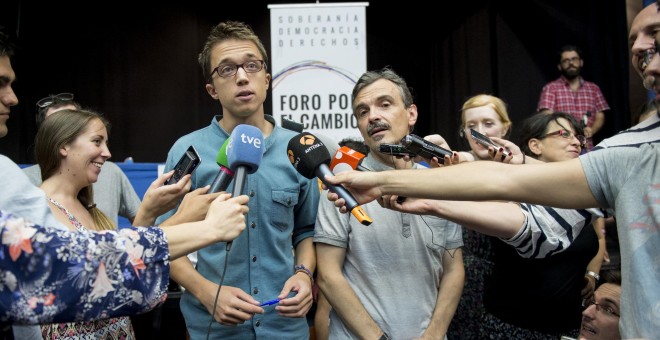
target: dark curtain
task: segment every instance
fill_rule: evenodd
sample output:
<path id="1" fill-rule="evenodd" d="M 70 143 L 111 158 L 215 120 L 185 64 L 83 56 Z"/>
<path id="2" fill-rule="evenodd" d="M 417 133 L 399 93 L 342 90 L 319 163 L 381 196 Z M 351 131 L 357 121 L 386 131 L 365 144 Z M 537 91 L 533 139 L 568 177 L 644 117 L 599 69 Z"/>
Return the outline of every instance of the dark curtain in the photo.
<path id="1" fill-rule="evenodd" d="M 209 124 L 212 116 L 221 112 L 219 105 L 206 94 L 197 56 L 211 27 L 222 20 L 233 19 L 250 23 L 270 51 L 269 3 L 294 3 L 298 1 L 218 2 L 214 5 L 146 3 L 135 9 L 130 2 L 95 3 L 39 3 L 11 0 L 0 14 L 0 25 L 17 36 L 21 49 L 12 62 L 18 78 L 14 87 L 21 103 L 12 109 L 8 137 L 0 139 L 0 152 L 20 163 L 33 162 L 32 148 L 36 127 L 34 121 L 35 101 L 51 93 L 73 92 L 80 103 L 105 114 L 111 122 L 110 149 L 116 162 L 131 155 L 136 162 L 163 162 L 169 148 L 178 137 Z M 583 77 L 599 85 L 612 109 L 606 113 L 606 125 L 599 137 L 606 137 L 629 126 L 627 30 L 624 1 L 479 1 L 455 2 L 450 11 L 445 3 L 435 4 L 441 10 L 431 11 L 426 2 L 412 0 L 393 7 L 380 2 L 371 2 L 367 8 L 367 57 L 369 70 L 389 65 L 406 79 L 412 88 L 420 113 L 416 134 L 440 133 L 458 149 L 459 109 L 465 99 L 480 92 L 497 95 L 508 103 L 515 131 L 523 119 L 535 111 L 541 88 L 545 83 L 558 77 L 556 50 L 567 42 L 583 47 L 585 63 Z M 270 95 L 264 107 L 270 112 Z"/>

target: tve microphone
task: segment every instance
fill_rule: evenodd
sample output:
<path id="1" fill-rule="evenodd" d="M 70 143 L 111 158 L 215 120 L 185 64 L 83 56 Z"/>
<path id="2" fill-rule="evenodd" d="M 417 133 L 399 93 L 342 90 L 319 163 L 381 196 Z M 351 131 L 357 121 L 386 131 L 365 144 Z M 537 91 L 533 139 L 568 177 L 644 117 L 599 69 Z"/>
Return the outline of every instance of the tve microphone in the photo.
<path id="1" fill-rule="evenodd" d="M 355 198 L 341 185 L 334 185 L 326 182 L 325 178 L 326 174 L 332 176 L 333 174 L 329 167 L 330 159 L 330 154 L 322 141 L 310 133 L 304 132 L 293 137 L 288 143 L 287 154 L 291 163 L 298 172 L 305 177 L 310 179 L 314 177 L 318 178 L 333 192 L 345 200 L 346 206 L 361 224 L 366 225 L 370 225 L 372 220 L 357 202 Z"/>
<path id="2" fill-rule="evenodd" d="M 331 171 L 335 174 L 351 170 L 368 171 L 372 170 L 360 164 L 366 156 L 363 154 L 346 146 L 341 146 L 343 147 L 339 148 L 332 159 L 330 166 Z"/>
<path id="3" fill-rule="evenodd" d="M 247 174 L 251 174 L 257 171 L 263 155 L 263 135 L 259 129 L 253 126 L 244 124 L 240 124 L 234 128 L 229 138 L 226 150 L 227 159 L 229 167 L 234 173 L 234 184 L 232 196 L 236 197 L 243 194 L 243 192 L 247 178 Z"/>
<path id="4" fill-rule="evenodd" d="M 220 168 L 215 178 L 212 183 L 210 188 L 209 193 L 214 193 L 224 191 L 226 191 L 230 183 L 234 176 L 234 172 L 229 168 L 227 157 L 227 147 L 231 138 L 227 138 L 218 152 L 216 159 L 216 163 L 218 164 Z"/>
<path id="5" fill-rule="evenodd" d="M 226 150 L 226 156 L 229 167 L 234 173 L 234 186 L 232 192 L 232 197 L 242 196 L 247 178 L 247 174 L 251 174 L 257 171 L 263 156 L 263 135 L 259 129 L 253 126 L 244 124 L 240 124 L 235 127 L 228 139 Z M 233 241 L 228 241 L 226 245 L 226 251 L 229 252 Z"/>

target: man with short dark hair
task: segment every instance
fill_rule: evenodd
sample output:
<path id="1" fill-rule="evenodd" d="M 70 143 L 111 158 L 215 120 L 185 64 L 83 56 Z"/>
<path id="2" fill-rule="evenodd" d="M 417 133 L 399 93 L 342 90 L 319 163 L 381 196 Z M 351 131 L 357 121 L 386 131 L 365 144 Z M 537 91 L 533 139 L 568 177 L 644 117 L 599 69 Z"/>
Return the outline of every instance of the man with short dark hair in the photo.
<path id="1" fill-rule="evenodd" d="M 564 112 L 572 115 L 576 120 L 582 124 L 587 141 L 586 149 L 590 150 L 593 146 L 592 138 L 603 126 L 605 120 L 604 111 L 610 109 L 599 87 L 594 83 L 584 80 L 580 74 L 584 64 L 581 50 L 575 45 L 566 45 L 561 48 L 558 54 L 559 58 L 557 68 L 561 74 L 559 78 L 545 85 L 542 90 L 537 110 L 545 112 Z"/>

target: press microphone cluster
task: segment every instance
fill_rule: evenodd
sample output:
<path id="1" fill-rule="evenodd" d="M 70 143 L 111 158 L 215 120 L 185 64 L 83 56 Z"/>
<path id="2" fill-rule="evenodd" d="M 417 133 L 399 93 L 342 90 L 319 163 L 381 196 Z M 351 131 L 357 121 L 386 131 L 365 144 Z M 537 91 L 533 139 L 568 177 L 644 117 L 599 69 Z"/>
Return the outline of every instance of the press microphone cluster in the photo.
<path id="1" fill-rule="evenodd" d="M 357 202 L 355 198 L 341 185 L 334 185 L 329 183 L 325 180 L 325 176 L 332 176 L 333 174 L 329 167 L 330 161 L 330 155 L 324 143 L 318 138 L 312 134 L 304 132 L 293 137 L 288 143 L 287 154 L 291 163 L 298 172 L 303 176 L 309 179 L 316 177 L 320 179 L 329 190 L 335 193 L 346 202 L 346 207 L 359 222 L 364 225 L 370 225 L 372 220 Z"/>

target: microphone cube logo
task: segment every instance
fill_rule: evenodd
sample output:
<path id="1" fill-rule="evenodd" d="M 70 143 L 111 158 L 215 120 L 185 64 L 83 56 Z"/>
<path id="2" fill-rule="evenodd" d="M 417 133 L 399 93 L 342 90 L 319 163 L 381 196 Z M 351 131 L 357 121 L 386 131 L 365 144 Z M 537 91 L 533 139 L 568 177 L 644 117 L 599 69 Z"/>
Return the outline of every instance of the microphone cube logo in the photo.
<path id="1" fill-rule="evenodd" d="M 313 145 L 315 142 L 315 138 L 314 136 L 309 134 L 304 134 L 300 139 L 300 144 L 305 145 Z"/>

